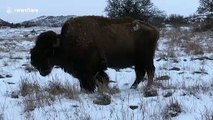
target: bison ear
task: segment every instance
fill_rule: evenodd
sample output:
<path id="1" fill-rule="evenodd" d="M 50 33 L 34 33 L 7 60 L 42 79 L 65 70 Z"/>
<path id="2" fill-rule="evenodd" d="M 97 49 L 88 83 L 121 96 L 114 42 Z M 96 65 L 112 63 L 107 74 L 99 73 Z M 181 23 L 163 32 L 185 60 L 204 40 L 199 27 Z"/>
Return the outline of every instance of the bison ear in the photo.
<path id="1" fill-rule="evenodd" d="M 53 47 L 56 48 L 60 46 L 61 40 L 59 36 L 58 35 L 56 39 L 53 43 Z"/>

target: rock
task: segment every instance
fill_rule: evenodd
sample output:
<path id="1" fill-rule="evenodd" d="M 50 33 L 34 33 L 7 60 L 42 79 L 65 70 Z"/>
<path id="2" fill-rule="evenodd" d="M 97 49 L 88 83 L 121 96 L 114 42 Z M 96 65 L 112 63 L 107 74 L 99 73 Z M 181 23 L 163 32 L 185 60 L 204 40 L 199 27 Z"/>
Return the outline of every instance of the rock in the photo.
<path id="1" fill-rule="evenodd" d="M 22 64 L 22 66 L 26 66 L 25 67 L 30 65 L 28 64 Z"/>
<path id="2" fill-rule="evenodd" d="M 11 98 L 17 98 L 15 99 L 19 98 L 18 92 L 14 92 L 14 90 L 11 94 Z"/>
<path id="3" fill-rule="evenodd" d="M 2 75 L 0 75 L 0 78 L 6 78 Z"/>
<path id="4" fill-rule="evenodd" d="M 80 106 L 77 105 L 72 105 L 72 107 L 76 108 Z"/>
<path id="5" fill-rule="evenodd" d="M 129 108 L 133 110 L 137 109 L 139 107 L 135 105 L 130 105 Z"/>
<path id="6" fill-rule="evenodd" d="M 208 75 L 208 73 L 203 71 L 194 71 L 193 74 L 204 74 Z"/>
<path id="7" fill-rule="evenodd" d="M 22 60 L 23 58 L 19 56 L 14 56 L 16 57 L 11 56 L 10 59 Z"/>
<path id="8" fill-rule="evenodd" d="M 157 76 L 156 80 L 169 80 L 171 78 L 167 75 L 162 76 L 158 77 Z"/>
<path id="9" fill-rule="evenodd" d="M 0 74 L 0 78 L 11 78 L 12 76 L 13 75 L 7 74 Z"/>
<path id="10" fill-rule="evenodd" d="M 12 82 L 11 82 L 7 82 L 7 84 L 16 84 Z"/>
<path id="11" fill-rule="evenodd" d="M 201 60 L 199 61 L 206 60 L 213 60 L 213 58 L 205 56 L 201 57 L 195 58 L 191 58 L 191 61 L 196 60 Z"/>
<path id="12" fill-rule="evenodd" d="M 171 97 L 173 93 L 171 91 L 167 92 L 167 93 L 162 96 L 164 97 Z"/>
<path id="13" fill-rule="evenodd" d="M 180 72 L 177 74 L 184 74 L 186 72 Z"/>
<path id="14" fill-rule="evenodd" d="M 180 68 L 176 67 L 174 67 L 168 70 L 180 71 Z"/>
<path id="15" fill-rule="evenodd" d="M 173 59 L 174 64 L 175 63 L 179 63 L 180 62 L 176 59 Z"/>
<path id="16" fill-rule="evenodd" d="M 11 76 L 13 75 L 7 75 L 4 77 L 9 78 L 13 77 Z"/>
<path id="17" fill-rule="evenodd" d="M 162 57 L 156 60 L 158 62 L 162 60 L 167 61 L 169 60 L 165 57 Z"/>

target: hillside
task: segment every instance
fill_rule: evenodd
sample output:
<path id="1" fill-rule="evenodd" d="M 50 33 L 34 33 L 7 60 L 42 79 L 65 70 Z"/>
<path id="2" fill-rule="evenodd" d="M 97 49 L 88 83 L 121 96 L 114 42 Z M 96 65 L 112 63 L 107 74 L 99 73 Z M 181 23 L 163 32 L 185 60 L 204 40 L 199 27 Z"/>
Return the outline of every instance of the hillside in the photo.
<path id="1" fill-rule="evenodd" d="M 65 21 L 70 18 L 74 17 L 76 16 L 70 15 L 66 16 L 41 16 L 31 20 L 25 21 L 20 23 L 22 27 L 23 26 L 27 27 L 34 26 L 39 26 L 54 27 L 58 27 L 62 26 Z"/>
<path id="2" fill-rule="evenodd" d="M 35 26 L 46 27 L 61 27 L 66 20 L 73 17 L 76 17 L 72 15 L 68 15 L 66 16 L 41 16 L 34 19 L 28 20 L 23 22 L 17 23 L 13 24 L 15 23 L 10 23 L 5 21 L 1 19 L 0 20 L 0 27 L 9 27 L 13 28 L 22 27 L 31 27 Z"/>
<path id="3" fill-rule="evenodd" d="M 10 23 L 5 21 L 1 19 L 0 20 L 0 27 L 10 26 L 11 24 Z"/>

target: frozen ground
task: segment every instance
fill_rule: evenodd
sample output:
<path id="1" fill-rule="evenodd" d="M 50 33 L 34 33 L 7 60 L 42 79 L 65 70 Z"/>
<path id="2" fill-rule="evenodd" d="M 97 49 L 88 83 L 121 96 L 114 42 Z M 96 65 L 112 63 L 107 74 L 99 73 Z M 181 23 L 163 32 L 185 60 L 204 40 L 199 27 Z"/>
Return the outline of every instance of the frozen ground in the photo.
<path id="1" fill-rule="evenodd" d="M 185 28 L 177 29 L 169 28 L 161 30 L 161 36 L 156 53 L 155 60 L 156 71 L 155 84 L 158 94 L 157 96 L 149 97 L 144 97 L 144 88 L 146 83 L 141 83 L 136 90 L 129 89 L 135 78 L 134 71 L 130 68 L 124 69 L 117 71 L 110 69 L 106 70 L 112 80 L 116 82 L 110 84 L 110 87 L 119 88 L 118 92 L 111 94 L 111 103 L 108 105 L 100 105 L 94 104 L 94 100 L 98 98 L 98 93 L 88 94 L 80 92 L 78 80 L 69 75 L 59 68 L 55 68 L 51 74 L 47 77 L 41 77 L 36 71 L 27 69 L 31 68 L 30 61 L 29 49 L 33 47 L 35 38 L 38 34 L 46 30 L 52 30 L 59 32 L 61 28 L 31 28 L 11 29 L 0 29 L 0 113 L 0 119 L 11 120 L 31 119 L 40 120 L 124 120 L 162 120 L 166 119 L 181 120 L 212 120 L 213 118 L 213 62 L 213 33 L 211 32 L 196 33 Z M 28 104 L 36 103 L 26 98 L 31 95 L 23 96 L 20 91 L 21 85 L 23 80 L 25 80 L 39 84 L 41 86 L 46 86 L 55 81 L 59 81 L 62 83 L 68 82 L 78 90 L 76 91 L 77 99 L 71 99 L 61 96 L 55 97 L 53 102 L 45 102 L 27 109 Z"/>

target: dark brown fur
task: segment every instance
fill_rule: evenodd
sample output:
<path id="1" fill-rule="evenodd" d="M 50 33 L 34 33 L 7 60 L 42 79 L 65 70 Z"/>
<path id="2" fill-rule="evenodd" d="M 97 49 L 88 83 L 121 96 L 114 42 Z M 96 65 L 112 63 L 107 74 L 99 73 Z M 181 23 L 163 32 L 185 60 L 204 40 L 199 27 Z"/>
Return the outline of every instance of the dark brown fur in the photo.
<path id="1" fill-rule="evenodd" d="M 96 83 L 96 79 L 100 80 L 103 76 L 103 78 L 108 79 L 107 75 L 104 71 L 108 67 L 117 69 L 135 66 L 136 79 L 131 88 L 136 88 L 140 82 L 143 78 L 146 72 L 148 76 L 148 86 L 152 85 L 155 68 L 153 63 L 153 59 L 156 45 L 157 41 L 159 38 L 159 34 L 158 30 L 154 27 L 148 24 L 141 21 L 130 18 L 112 19 L 102 17 L 94 16 L 85 16 L 68 20 L 63 26 L 62 29 L 61 34 L 59 35 L 50 42 L 46 39 L 49 39 L 51 35 L 48 36 L 47 33 L 43 33 L 38 37 L 36 45 L 31 51 L 31 57 L 32 63 L 36 68 L 41 69 L 41 64 L 43 60 L 38 60 L 37 57 L 42 56 L 38 49 L 40 49 L 40 51 L 48 49 L 52 49 L 53 50 L 47 54 L 52 54 L 54 55 L 49 55 L 48 60 L 50 71 L 54 65 L 57 65 L 64 69 L 67 72 L 71 74 L 75 77 L 79 79 L 81 87 L 89 91 L 94 91 Z M 56 47 L 49 47 L 53 44 L 57 42 L 57 39 L 60 39 L 60 46 Z M 46 38 L 38 39 L 45 34 Z M 39 44 L 44 44 L 42 49 Z"/>

